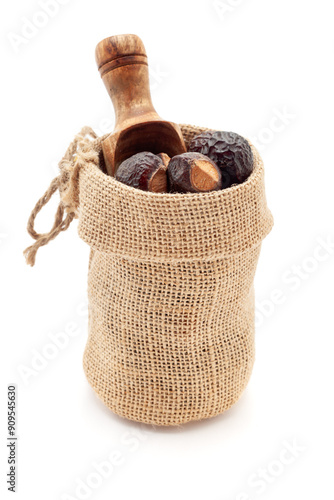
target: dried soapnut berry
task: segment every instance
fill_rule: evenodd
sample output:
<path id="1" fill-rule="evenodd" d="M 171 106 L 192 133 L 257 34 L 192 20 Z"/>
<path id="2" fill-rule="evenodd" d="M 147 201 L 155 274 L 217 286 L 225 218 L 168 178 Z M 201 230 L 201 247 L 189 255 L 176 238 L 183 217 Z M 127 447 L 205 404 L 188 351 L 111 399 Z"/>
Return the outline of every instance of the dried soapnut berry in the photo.
<path id="1" fill-rule="evenodd" d="M 201 153 L 208 156 L 220 168 L 222 175 L 222 183 L 224 189 L 235 183 L 241 183 L 248 178 L 253 169 L 253 154 L 250 146 L 246 139 L 234 132 L 210 131 L 198 135 L 190 142 L 189 151 Z"/>
<path id="2" fill-rule="evenodd" d="M 171 192 L 190 192 L 194 193 L 201 192 L 206 192 L 221 189 L 221 174 L 219 169 L 211 159 L 199 153 L 187 152 L 173 157 L 170 161 L 168 167 L 168 178 Z"/>
<path id="3" fill-rule="evenodd" d="M 116 172 L 115 178 L 126 185 L 146 191 L 150 191 L 158 193 L 163 193 L 167 192 L 167 167 L 159 156 L 147 151 L 136 154 L 127 159 L 120 164 Z"/>
<path id="4" fill-rule="evenodd" d="M 166 167 L 167 168 L 168 166 L 170 161 L 170 157 L 165 153 L 162 152 L 157 155 L 161 160 L 162 162 Z"/>

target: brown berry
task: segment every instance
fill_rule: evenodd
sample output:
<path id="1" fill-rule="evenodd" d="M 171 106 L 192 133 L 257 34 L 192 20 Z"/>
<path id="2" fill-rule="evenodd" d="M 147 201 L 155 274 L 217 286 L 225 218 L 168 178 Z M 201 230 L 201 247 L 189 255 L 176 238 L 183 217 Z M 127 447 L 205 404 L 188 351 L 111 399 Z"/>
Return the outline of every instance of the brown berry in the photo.
<path id="1" fill-rule="evenodd" d="M 163 193 L 167 192 L 167 168 L 159 156 L 145 151 L 136 154 L 127 159 L 120 164 L 116 172 L 115 178 L 119 181 L 129 186 L 143 190 L 159 193 Z"/>
<path id="2" fill-rule="evenodd" d="M 230 186 L 235 183 L 241 183 L 248 178 L 253 169 L 253 154 L 250 146 L 246 139 L 239 135 L 233 132 L 212 131 L 208 132 L 204 132 L 195 137 L 191 142 L 189 147 L 189 151 L 201 153 L 208 156 L 212 160 L 213 160 L 220 169 L 222 174 L 222 187 L 225 188 Z"/>
<path id="3" fill-rule="evenodd" d="M 170 187 L 170 191 L 183 193 L 188 192 L 196 193 L 199 192 L 206 192 L 221 189 L 221 174 L 219 169 L 211 159 L 199 153 L 188 152 L 173 157 L 170 161 L 168 167 L 168 178 Z"/>
<path id="4" fill-rule="evenodd" d="M 168 167 L 168 163 L 169 165 L 170 158 L 167 154 L 162 152 L 163 153 L 159 153 L 157 156 L 161 159 L 163 164 L 167 167 Z"/>

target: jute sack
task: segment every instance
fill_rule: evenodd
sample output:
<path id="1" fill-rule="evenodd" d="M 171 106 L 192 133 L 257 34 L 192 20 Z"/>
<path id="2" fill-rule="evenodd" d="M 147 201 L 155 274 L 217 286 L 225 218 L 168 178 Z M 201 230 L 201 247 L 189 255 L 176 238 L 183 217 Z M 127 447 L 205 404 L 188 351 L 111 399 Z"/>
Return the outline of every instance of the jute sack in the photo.
<path id="1" fill-rule="evenodd" d="M 25 251 L 28 263 L 33 264 L 38 247 L 45 244 L 68 226 L 74 216 L 79 218 L 78 231 L 80 236 L 91 248 L 88 277 L 89 321 L 89 334 L 84 356 L 84 369 L 89 382 L 101 400 L 114 412 L 131 420 L 160 425 L 176 425 L 217 415 L 229 408 L 238 400 L 249 380 L 254 360 L 254 298 L 253 281 L 262 241 L 274 224 L 265 199 L 263 164 L 257 151 L 252 147 L 255 162 L 253 174 L 243 183 L 225 190 L 196 194 L 158 194 L 141 191 L 122 184 L 101 170 L 101 143 L 104 137 L 98 139 L 92 130 L 85 128 L 70 147 L 60 164 L 61 173 L 33 211 L 27 228 L 37 242 Z M 39 235 L 33 230 L 34 217 L 57 188 L 62 196 L 54 226 L 48 235 Z M 181 127 L 186 144 L 196 135 L 206 129 L 185 125 Z"/>

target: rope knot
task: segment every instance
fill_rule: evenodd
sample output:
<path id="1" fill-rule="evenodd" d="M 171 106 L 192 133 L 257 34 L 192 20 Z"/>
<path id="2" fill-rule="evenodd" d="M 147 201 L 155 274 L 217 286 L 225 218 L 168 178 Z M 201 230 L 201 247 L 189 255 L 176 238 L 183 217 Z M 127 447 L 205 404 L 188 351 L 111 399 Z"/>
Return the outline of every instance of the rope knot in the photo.
<path id="1" fill-rule="evenodd" d="M 81 168 L 88 163 L 93 163 L 98 166 L 99 162 L 98 153 L 92 148 L 93 140 L 98 139 L 95 133 L 90 127 L 84 127 L 75 137 L 73 141 L 68 148 L 63 158 L 59 163 L 60 173 L 51 183 L 48 189 L 35 206 L 28 220 L 27 230 L 31 237 L 36 240 L 34 244 L 27 248 L 24 252 L 27 264 L 34 266 L 37 252 L 40 247 L 45 245 L 57 236 L 61 231 L 65 231 L 69 226 L 73 219 L 78 217 L 79 203 L 79 173 Z M 52 196 L 58 189 L 60 196 L 60 201 L 55 216 L 54 224 L 49 232 L 41 234 L 37 233 L 34 228 L 35 219 L 40 210 L 46 205 Z"/>

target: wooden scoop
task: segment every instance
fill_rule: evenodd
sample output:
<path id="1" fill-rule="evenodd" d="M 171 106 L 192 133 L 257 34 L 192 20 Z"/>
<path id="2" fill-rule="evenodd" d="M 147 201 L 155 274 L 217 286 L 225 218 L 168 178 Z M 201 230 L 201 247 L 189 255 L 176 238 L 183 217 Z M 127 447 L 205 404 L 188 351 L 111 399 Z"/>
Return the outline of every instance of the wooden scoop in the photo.
<path id="1" fill-rule="evenodd" d="M 186 149 L 180 128 L 175 124 L 161 119 L 153 107 L 149 87 L 149 78 L 147 58 L 144 46 L 140 38 L 135 35 L 117 35 L 103 40 L 96 46 L 96 60 L 101 76 L 113 103 L 116 120 L 114 131 L 103 141 L 102 148 L 108 174 L 114 176 L 116 169 L 122 161 L 139 152 L 148 151 L 157 154 L 162 152 L 166 153 L 171 157 L 183 153 Z"/>

